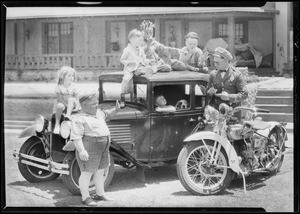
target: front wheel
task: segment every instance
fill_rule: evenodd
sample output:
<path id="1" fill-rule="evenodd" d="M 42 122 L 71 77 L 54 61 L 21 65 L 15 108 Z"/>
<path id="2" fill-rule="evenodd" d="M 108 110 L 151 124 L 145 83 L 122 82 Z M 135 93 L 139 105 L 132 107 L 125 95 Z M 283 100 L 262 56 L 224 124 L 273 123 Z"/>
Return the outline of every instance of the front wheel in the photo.
<path id="1" fill-rule="evenodd" d="M 29 165 L 25 164 L 20 161 L 19 160 L 18 167 L 20 172 L 24 178 L 28 181 L 32 183 L 36 183 L 48 181 L 53 180 L 60 176 L 60 174 L 55 173 L 42 169 Z M 19 153 L 21 153 L 35 157 L 43 159 L 48 159 L 47 155 L 45 151 L 43 142 L 37 137 L 31 137 L 25 141 L 21 147 Z M 35 161 L 30 161 L 33 162 Z"/>
<path id="2" fill-rule="evenodd" d="M 180 181 L 187 191 L 195 195 L 210 195 L 217 194 L 225 190 L 230 183 L 234 176 L 234 172 L 229 167 L 227 155 L 225 151 L 222 146 L 219 152 L 213 149 L 215 142 L 211 140 L 204 140 L 202 141 L 190 143 L 184 146 L 179 155 L 177 161 L 177 173 Z M 210 161 L 213 150 L 218 156 L 215 161 Z"/>
<path id="3" fill-rule="evenodd" d="M 80 195 L 79 182 L 79 178 L 81 174 L 80 169 L 75 156 L 75 152 L 69 152 L 65 157 L 63 162 L 68 164 L 69 166 L 69 175 L 62 175 L 62 179 L 65 186 L 72 194 L 76 195 Z M 110 164 L 108 168 L 106 169 L 104 177 L 105 177 L 104 186 L 104 188 L 106 191 L 111 182 L 114 174 L 114 159 L 111 153 L 110 154 Z M 92 191 L 95 189 L 95 185 L 93 181 L 93 176 L 90 183 L 89 190 Z"/>

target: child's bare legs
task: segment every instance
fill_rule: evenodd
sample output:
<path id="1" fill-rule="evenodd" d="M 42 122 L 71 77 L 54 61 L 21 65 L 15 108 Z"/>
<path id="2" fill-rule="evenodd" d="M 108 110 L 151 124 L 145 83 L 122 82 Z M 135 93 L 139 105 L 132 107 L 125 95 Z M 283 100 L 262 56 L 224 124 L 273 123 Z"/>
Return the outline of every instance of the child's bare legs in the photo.
<path id="1" fill-rule="evenodd" d="M 157 71 L 165 72 L 169 72 L 173 70 L 172 69 L 170 65 L 166 63 L 164 64 L 160 64 L 162 65 L 157 66 Z"/>
<path id="2" fill-rule="evenodd" d="M 133 81 L 132 77 L 134 77 L 130 74 L 127 74 L 125 77 L 125 74 L 122 82 L 121 91 L 121 99 L 120 106 L 121 108 L 125 107 L 125 95 L 132 92 L 133 90 Z"/>
<path id="3" fill-rule="evenodd" d="M 65 106 L 61 103 L 57 103 L 57 107 L 55 115 L 55 126 L 53 132 L 55 134 L 59 134 L 60 128 L 60 120 L 62 113 L 65 108 Z"/>
<path id="4" fill-rule="evenodd" d="M 75 107 L 76 103 L 74 102 L 76 102 L 76 98 L 68 98 L 68 101 L 67 112 L 65 116 L 65 117 L 70 118 L 70 116 L 72 112 L 72 111 Z"/>
<path id="5" fill-rule="evenodd" d="M 122 108 L 125 107 L 125 93 L 121 93 L 120 107 Z"/>
<path id="6" fill-rule="evenodd" d="M 86 198 L 90 197 L 89 188 L 90 181 L 93 173 L 91 172 L 81 172 L 81 174 L 79 178 L 79 186 L 81 194 L 82 200 L 83 202 Z"/>

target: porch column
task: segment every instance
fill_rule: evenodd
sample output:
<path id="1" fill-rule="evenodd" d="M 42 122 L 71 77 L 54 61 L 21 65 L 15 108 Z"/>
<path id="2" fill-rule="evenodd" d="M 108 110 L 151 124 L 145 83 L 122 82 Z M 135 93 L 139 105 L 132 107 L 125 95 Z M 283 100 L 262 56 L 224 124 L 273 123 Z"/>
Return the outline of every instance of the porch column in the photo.
<path id="1" fill-rule="evenodd" d="M 228 17 L 228 48 L 229 52 L 232 54 L 233 58 L 235 54 L 234 44 L 235 44 L 234 40 L 235 42 L 235 17 L 233 15 Z"/>
<path id="2" fill-rule="evenodd" d="M 84 62 L 84 66 L 87 70 L 88 66 L 88 52 L 89 46 L 88 41 L 89 43 L 88 34 L 88 25 L 89 23 L 87 19 L 84 19 L 83 21 L 84 37 L 84 58 L 83 56 Z"/>
<path id="3" fill-rule="evenodd" d="M 155 18 L 155 40 L 159 42 L 160 42 L 160 20 L 157 18 Z"/>

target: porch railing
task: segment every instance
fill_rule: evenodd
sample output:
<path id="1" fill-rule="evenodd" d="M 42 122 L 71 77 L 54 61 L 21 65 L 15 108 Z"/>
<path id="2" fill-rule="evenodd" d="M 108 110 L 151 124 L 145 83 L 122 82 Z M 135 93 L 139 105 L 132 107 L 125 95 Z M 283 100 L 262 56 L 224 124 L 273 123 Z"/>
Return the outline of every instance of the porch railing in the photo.
<path id="1" fill-rule="evenodd" d="M 5 69 L 20 70 L 40 70 L 57 69 L 64 65 L 68 65 L 78 70 L 82 70 L 86 69 L 90 70 L 101 69 L 117 69 L 121 68 L 120 60 L 121 54 L 111 54 L 107 53 L 105 54 L 91 54 L 87 55 L 71 54 L 54 54 L 32 55 L 5 55 Z"/>

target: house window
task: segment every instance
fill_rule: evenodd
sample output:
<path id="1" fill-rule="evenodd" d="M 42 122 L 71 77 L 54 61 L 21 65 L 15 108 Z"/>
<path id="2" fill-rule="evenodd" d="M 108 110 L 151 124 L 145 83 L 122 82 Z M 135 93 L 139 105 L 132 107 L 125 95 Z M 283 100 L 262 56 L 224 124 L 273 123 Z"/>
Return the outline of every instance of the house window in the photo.
<path id="1" fill-rule="evenodd" d="M 235 38 L 240 38 L 242 42 L 246 42 L 245 33 L 245 24 L 243 23 L 236 23 L 235 26 Z M 218 26 L 217 35 L 217 37 L 227 38 L 228 36 L 228 24 L 222 23 L 220 23 L 216 26 Z"/>
<path id="2" fill-rule="evenodd" d="M 43 53 L 46 54 L 52 54 L 69 53 L 73 53 L 73 23 L 44 23 L 44 38 Z"/>

